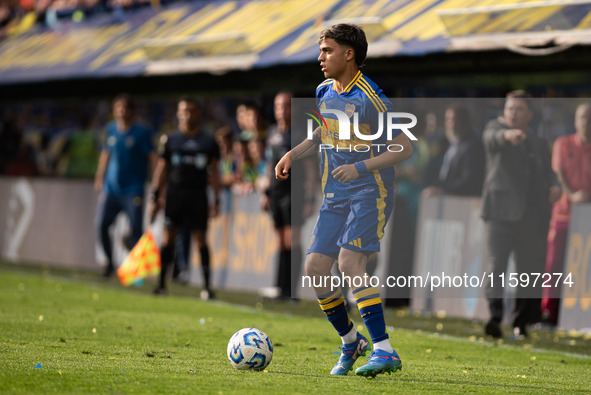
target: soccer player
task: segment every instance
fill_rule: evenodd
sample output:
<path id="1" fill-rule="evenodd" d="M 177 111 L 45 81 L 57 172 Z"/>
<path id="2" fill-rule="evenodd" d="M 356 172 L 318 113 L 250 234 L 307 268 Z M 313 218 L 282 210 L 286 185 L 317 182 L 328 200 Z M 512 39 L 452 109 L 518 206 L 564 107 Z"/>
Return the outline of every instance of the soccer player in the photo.
<path id="1" fill-rule="evenodd" d="M 275 175 L 278 180 L 287 180 L 292 162 L 314 153 L 318 142 L 321 152 L 322 186 L 324 198 L 306 257 L 306 274 L 310 277 L 320 306 L 342 339 L 341 356 L 330 374 L 347 375 L 357 358 L 369 349 L 369 341 L 356 330 L 347 313 L 341 289 L 323 285 L 322 279 L 328 278 L 335 259 L 342 275 L 351 278 L 350 285 L 359 310 L 372 341 L 374 349 L 366 364 L 355 371 L 357 375 L 373 377 L 377 374 L 398 371 L 402 366 L 400 359 L 391 346 L 386 329 L 381 298 L 377 288 L 358 280 L 367 278 L 365 267 L 369 255 L 379 251 L 379 243 L 394 204 L 394 166 L 412 155 L 412 146 L 407 136 L 396 129 L 388 141 L 386 133 L 374 141 L 361 140 L 351 132 L 352 139 L 345 142 L 339 132 L 339 122 L 327 112 L 323 112 L 329 128 L 317 128 L 314 132 L 314 140 L 305 140 L 281 158 L 275 169 Z M 377 85 L 359 71 L 365 60 L 368 45 L 364 31 L 358 26 L 347 24 L 337 24 L 321 32 L 318 41 L 320 49 L 319 61 L 326 80 L 319 85 L 316 91 L 317 105 L 320 111 L 334 109 L 358 118 L 358 130 L 365 135 L 377 134 L 379 117 L 392 110 L 392 105 Z M 384 149 L 384 144 L 395 148 L 391 150 Z M 362 148 L 371 145 L 369 151 Z"/>
<path id="2" fill-rule="evenodd" d="M 152 219 L 160 208 L 165 207 L 165 227 L 162 240 L 161 255 L 162 265 L 159 286 L 154 290 L 154 294 L 166 294 L 166 280 L 168 264 L 173 262 L 174 255 L 174 241 L 179 229 L 185 226 L 191 230 L 200 253 L 204 287 L 200 297 L 205 300 L 213 297 L 210 281 L 210 256 L 206 238 L 208 216 L 216 216 L 218 212 L 219 194 L 218 160 L 220 156 L 219 148 L 214 138 L 202 131 L 200 126 L 201 110 L 199 105 L 193 98 L 183 97 L 178 101 L 177 114 L 179 132 L 163 138 L 165 139 L 160 157 L 156 165 L 152 182 L 152 201 L 150 207 L 150 214 Z M 212 206 L 208 202 L 207 191 L 208 181 L 212 186 L 215 198 Z M 166 199 L 161 199 L 164 189 L 166 193 Z"/>

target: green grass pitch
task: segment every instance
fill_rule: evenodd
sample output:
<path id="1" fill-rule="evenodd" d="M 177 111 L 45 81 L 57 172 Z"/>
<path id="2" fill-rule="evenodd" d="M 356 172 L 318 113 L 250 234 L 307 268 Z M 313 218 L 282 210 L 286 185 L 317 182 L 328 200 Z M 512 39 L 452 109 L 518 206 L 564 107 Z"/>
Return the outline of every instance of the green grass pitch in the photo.
<path id="1" fill-rule="evenodd" d="M 414 391 L 488 393 L 591 393 L 591 360 L 584 355 L 483 341 L 405 329 L 390 330 L 391 339 L 403 362 L 403 370 L 393 375 L 381 375 L 372 380 L 351 374 L 345 377 L 331 377 L 328 373 L 338 358 L 337 350 L 340 340 L 328 322 L 317 314 L 311 316 L 269 311 L 264 307 L 244 307 L 220 301 L 204 302 L 194 297 L 176 296 L 157 297 L 99 281 L 15 270 L 10 270 L 10 265 L 3 265 L 0 280 L 0 393 L 114 393 L 137 394 L 154 393 L 271 394 L 406 393 Z M 234 332 L 244 327 L 256 327 L 269 334 L 275 349 L 272 362 L 264 372 L 238 371 L 232 368 L 226 357 L 227 342 Z M 365 361 L 360 359 L 355 366 L 361 366 Z"/>

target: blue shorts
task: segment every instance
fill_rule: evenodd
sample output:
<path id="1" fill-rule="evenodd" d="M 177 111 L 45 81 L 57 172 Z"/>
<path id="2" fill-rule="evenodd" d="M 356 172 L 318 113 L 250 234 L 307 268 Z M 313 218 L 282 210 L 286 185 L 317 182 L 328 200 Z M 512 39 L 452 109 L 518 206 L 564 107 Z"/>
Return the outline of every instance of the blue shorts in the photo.
<path id="1" fill-rule="evenodd" d="M 381 197 L 376 193 L 361 193 L 339 201 L 325 199 L 320 209 L 318 219 L 311 237 L 307 253 L 319 253 L 337 259 L 341 248 L 362 252 L 367 255 L 380 251 L 380 241 L 383 236 L 385 227 L 394 207 L 394 196 L 390 194 L 385 197 Z"/>

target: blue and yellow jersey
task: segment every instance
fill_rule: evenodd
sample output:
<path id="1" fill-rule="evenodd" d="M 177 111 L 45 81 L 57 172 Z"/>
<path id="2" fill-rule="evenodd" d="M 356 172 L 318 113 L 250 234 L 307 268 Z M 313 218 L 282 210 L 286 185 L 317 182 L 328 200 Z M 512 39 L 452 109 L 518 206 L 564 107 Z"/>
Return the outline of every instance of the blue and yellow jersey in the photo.
<path id="1" fill-rule="evenodd" d="M 386 113 L 393 110 L 391 102 L 376 84 L 360 72 L 358 73 L 340 95 L 334 89 L 335 80 L 327 79 L 316 88 L 316 104 L 326 123 L 322 128 L 321 163 L 323 193 L 325 198 L 339 200 L 353 194 L 373 190 L 377 191 L 382 198 L 393 193 L 395 173 L 393 167 L 383 169 L 363 174 L 357 179 L 348 183 L 339 182 L 332 177 L 332 171 L 341 165 L 350 164 L 375 157 L 386 151 L 388 143 L 386 131 Z M 340 110 L 348 116 L 350 121 L 350 139 L 344 140 L 339 134 L 339 124 L 337 116 L 322 111 L 331 109 Z M 375 140 L 364 140 L 357 137 L 354 132 L 355 118 L 357 118 L 358 131 L 363 135 L 374 135 L 378 129 L 380 116 L 382 118 L 383 134 Z M 400 134 L 401 130 L 395 130 L 392 134 L 392 139 Z"/>

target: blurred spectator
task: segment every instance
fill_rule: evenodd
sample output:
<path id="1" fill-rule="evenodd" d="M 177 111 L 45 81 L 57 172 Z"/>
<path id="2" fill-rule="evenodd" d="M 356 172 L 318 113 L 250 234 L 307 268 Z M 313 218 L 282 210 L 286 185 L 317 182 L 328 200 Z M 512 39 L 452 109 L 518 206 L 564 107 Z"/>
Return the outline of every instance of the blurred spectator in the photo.
<path id="1" fill-rule="evenodd" d="M 261 107 L 258 105 L 252 103 L 247 106 L 245 119 L 247 128 L 252 134 L 251 140 L 258 140 L 264 142 L 267 137 L 268 133 L 268 124 L 267 120 L 263 116 Z"/>
<path id="2" fill-rule="evenodd" d="M 0 39 L 8 36 L 21 34 L 27 31 L 37 23 L 47 26 L 52 29 L 57 29 L 65 22 L 79 23 L 94 15 L 111 12 L 115 20 L 123 21 L 125 13 L 137 9 L 149 6 L 156 8 L 161 4 L 160 0 L 19 0 L 0 0 Z M 166 3 L 174 0 L 167 0 L 162 2 Z"/>
<path id="3" fill-rule="evenodd" d="M 428 111 L 419 118 L 422 136 L 427 149 L 428 155 L 427 154 L 428 162 L 421 171 L 421 184 L 419 188 L 426 186 L 437 184 L 439 177 L 439 173 L 443 159 L 443 156 L 449 145 L 448 140 L 440 127 L 437 116 L 435 111 Z M 418 113 L 421 114 L 420 110 Z"/>
<path id="4" fill-rule="evenodd" d="M 236 115 L 236 122 L 238 130 L 237 132 L 239 137 L 241 136 L 242 132 L 246 130 L 247 126 L 246 117 L 247 107 L 246 103 L 240 103 L 236 108 L 235 117 Z"/>
<path id="5" fill-rule="evenodd" d="M 396 166 L 396 207 L 394 210 L 394 216 L 400 215 L 399 222 L 404 217 L 406 232 L 414 235 L 418 211 L 419 198 L 421 191 L 424 187 L 426 171 L 431 160 L 430 148 L 425 137 L 428 128 L 430 124 L 427 120 L 427 115 L 417 115 L 418 120 L 417 127 L 412 129 L 418 140 L 413 143 L 413 152 L 410 158 Z M 400 211 L 405 211 L 404 215 Z"/>
<path id="6" fill-rule="evenodd" d="M 98 158 L 98 131 L 96 130 L 95 117 L 87 112 L 83 112 L 80 118 L 80 128 L 76 128 L 69 136 L 64 148 L 64 152 L 57 166 L 57 174 L 70 178 L 90 178 L 96 173 Z"/>
<path id="7" fill-rule="evenodd" d="M 0 120 L 0 174 L 4 174 L 6 170 L 6 167 L 10 161 L 17 153 L 21 138 L 15 115 L 9 111 L 5 111 Z"/>
<path id="8" fill-rule="evenodd" d="M 46 20 L 46 16 L 47 12 L 53 1 L 54 0 L 36 0 L 35 3 L 34 10 L 37 16 L 37 22 L 44 24 L 45 24 Z"/>
<path id="9" fill-rule="evenodd" d="M 240 132 L 240 140 L 245 141 L 249 141 L 255 139 L 266 139 L 267 135 L 267 122 L 262 115 L 262 111 L 259 105 L 252 101 L 248 101 L 240 104 L 237 108 L 236 113 L 236 119 Z"/>
<path id="10" fill-rule="evenodd" d="M 438 178 L 435 185 L 427 187 L 422 193 L 425 197 L 442 194 L 465 196 L 480 196 L 482 192 L 482 186 L 484 178 L 484 170 L 485 164 L 484 149 L 481 141 L 474 132 L 470 114 L 467 108 L 461 105 L 452 105 L 445 111 L 445 132 L 449 145 L 443 156 L 442 163 L 438 172 Z"/>
<path id="11" fill-rule="evenodd" d="M 552 158 L 552 167 L 562 188 L 562 193 L 559 200 L 553 206 L 547 242 L 546 273 L 563 273 L 571 204 L 591 202 L 591 104 L 587 103 L 578 106 L 575 115 L 575 133 L 560 137 L 555 141 Z M 542 321 L 553 326 L 558 324 L 559 303 L 561 290 L 560 284 L 556 284 L 556 287 L 543 288 L 542 311 Z"/>
<path id="12" fill-rule="evenodd" d="M 95 178 L 95 190 L 100 194 L 97 214 L 96 225 L 107 260 L 107 265 L 103 274 L 106 278 L 111 276 L 114 270 L 114 266 L 112 254 L 112 246 L 109 229 L 120 212 L 124 211 L 129 218 L 132 231 L 129 248 L 135 245 L 143 233 L 144 195 L 144 187 L 149 169 L 154 166 L 156 159 L 156 153 L 153 146 L 151 132 L 146 127 L 134 122 L 134 103 L 129 95 L 121 94 L 114 98 L 112 104 L 114 121 L 108 124 L 106 128 L 107 134 L 105 144 L 99 158 L 98 166 Z"/>
<path id="13" fill-rule="evenodd" d="M 10 34 L 20 22 L 20 18 L 25 12 L 18 0 L 0 0 L 0 39 L 1 39 Z"/>
<path id="14" fill-rule="evenodd" d="M 14 17 L 14 11 L 12 2 L 6 0 L 2 0 L 0 3 L 0 38 L 3 38 L 7 33 L 10 24 Z"/>
<path id="15" fill-rule="evenodd" d="M 255 190 L 260 193 L 264 193 L 268 188 L 267 170 L 266 145 L 266 141 L 260 138 L 256 138 L 248 142 L 248 148 L 250 157 L 251 157 L 256 168 L 256 178 L 254 181 Z"/>
<path id="16" fill-rule="evenodd" d="M 487 158 L 487 173 L 484 187 L 481 216 L 486 223 L 487 235 L 485 257 L 489 273 L 486 292 L 490 311 L 490 318 L 485 327 L 485 333 L 496 338 L 502 337 L 501 323 L 504 313 L 503 287 L 491 282 L 491 278 L 497 281 L 507 271 L 509 256 L 514 251 L 517 274 L 541 272 L 545 256 L 544 240 L 547 234 L 550 204 L 558 198 L 560 192 L 550 165 L 550 154 L 547 143 L 532 131 L 529 124 L 533 117 L 533 110 L 531 106 L 531 95 L 523 91 L 512 91 L 506 97 L 503 115 L 491 121 L 486 125 L 483 137 Z M 541 293 L 538 288 L 521 286 L 516 289 L 512 326 L 515 337 L 521 339 L 527 336 L 527 326 L 540 320 L 541 316 L 540 307 Z"/>
<path id="17" fill-rule="evenodd" d="M 30 177 L 38 175 L 38 170 L 35 158 L 35 152 L 32 146 L 25 140 L 21 126 L 15 116 L 9 114 L 5 114 L 1 122 L 0 139 L 0 169 L 3 174 L 10 176 Z"/>
<path id="18" fill-rule="evenodd" d="M 232 188 L 235 193 L 244 195 L 254 192 L 256 189 L 256 183 L 261 173 L 261 167 L 263 156 L 260 156 L 258 146 L 261 144 L 256 140 L 242 140 L 238 142 L 238 153 L 237 170 Z"/>
<path id="19" fill-rule="evenodd" d="M 106 11 L 104 0 L 52 0 L 45 12 L 45 24 L 51 28 L 58 28 L 62 22 L 71 21 L 77 23 L 84 21 L 89 16 Z"/>
<path id="20" fill-rule="evenodd" d="M 252 102 L 240 104 L 237 108 L 236 115 L 236 120 L 240 130 L 239 141 L 235 143 L 234 150 L 236 156 L 237 170 L 235 180 L 233 187 L 234 192 L 240 194 L 248 194 L 254 192 L 257 188 L 257 181 L 260 183 L 259 177 L 265 174 L 266 170 L 265 159 L 265 141 L 264 139 L 267 134 L 265 127 L 266 121 L 263 117 L 259 106 Z M 263 185 L 258 185 L 259 190 L 267 188 Z"/>
<path id="21" fill-rule="evenodd" d="M 36 161 L 40 176 L 53 176 L 56 162 L 60 153 L 61 144 L 63 140 L 55 137 L 54 132 L 54 122 L 53 122 L 50 108 L 46 106 L 40 106 L 33 108 L 27 105 L 22 116 L 23 119 L 28 121 L 25 127 L 25 134 L 32 143 L 35 148 Z"/>
<path id="22" fill-rule="evenodd" d="M 220 175 L 220 186 L 224 189 L 229 189 L 232 185 L 235 179 L 235 174 L 237 170 L 237 167 L 233 149 L 234 141 L 233 133 L 230 127 L 225 126 L 215 131 L 215 137 L 220 150 L 220 161 L 219 163 L 220 167 L 219 171 Z"/>

